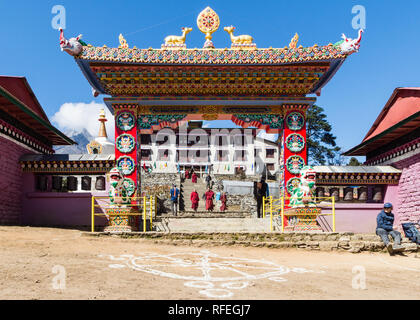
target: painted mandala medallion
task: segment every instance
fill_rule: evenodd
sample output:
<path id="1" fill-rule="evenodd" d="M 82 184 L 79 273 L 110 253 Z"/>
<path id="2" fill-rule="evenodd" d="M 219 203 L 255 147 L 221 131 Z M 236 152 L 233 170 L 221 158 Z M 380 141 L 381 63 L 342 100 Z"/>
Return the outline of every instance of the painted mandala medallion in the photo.
<path id="1" fill-rule="evenodd" d="M 127 153 L 133 151 L 133 150 L 135 147 L 135 140 L 133 136 L 129 134 L 123 134 L 119 136 L 118 136 L 116 140 L 116 145 L 118 150 L 123 153 Z"/>
<path id="2" fill-rule="evenodd" d="M 118 128 L 124 131 L 127 131 L 132 129 L 135 125 L 135 119 L 133 114 L 129 112 L 122 112 L 117 116 L 117 120 L 116 123 Z"/>
<path id="3" fill-rule="evenodd" d="M 296 187 L 298 187 L 300 183 L 300 179 L 296 177 L 292 177 L 294 178 L 289 179 L 286 185 L 287 190 L 291 195 L 293 191 Z"/>
<path id="4" fill-rule="evenodd" d="M 305 162 L 303 158 L 297 155 L 295 155 L 290 157 L 289 157 L 286 162 L 286 166 L 288 171 L 293 174 L 298 174 L 305 164 Z"/>
<path id="5" fill-rule="evenodd" d="M 291 133 L 286 139 L 286 145 L 289 150 L 293 152 L 299 152 L 303 149 L 305 145 L 305 141 L 302 135 L 295 133 Z"/>
<path id="6" fill-rule="evenodd" d="M 129 178 L 124 178 L 123 184 L 127 191 L 127 196 L 131 197 L 134 194 L 135 190 L 135 184 L 133 180 Z"/>
<path id="7" fill-rule="evenodd" d="M 123 174 L 123 175 L 127 175 L 131 174 L 134 170 L 135 169 L 135 165 L 134 161 L 131 157 L 127 156 L 123 156 L 125 157 L 120 157 L 117 162 L 117 166 L 119 169 Z"/>
<path id="8" fill-rule="evenodd" d="M 303 128 L 304 124 L 304 118 L 302 114 L 298 112 L 292 112 L 287 116 L 286 121 L 288 128 L 292 130 L 299 130 Z"/>

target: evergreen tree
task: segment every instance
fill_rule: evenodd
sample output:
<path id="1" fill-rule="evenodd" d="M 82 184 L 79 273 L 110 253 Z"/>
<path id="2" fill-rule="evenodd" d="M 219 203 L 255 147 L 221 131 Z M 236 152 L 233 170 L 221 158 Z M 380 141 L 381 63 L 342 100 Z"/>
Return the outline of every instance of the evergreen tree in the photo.
<path id="1" fill-rule="evenodd" d="M 349 161 L 348 166 L 360 166 L 361 164 L 358 160 L 357 158 L 353 157 L 351 157 Z"/>
<path id="2" fill-rule="evenodd" d="M 339 164 L 336 159 L 340 159 L 339 152 L 341 148 L 337 146 L 335 141 L 336 137 L 331 132 L 332 128 L 328 121 L 323 108 L 313 104 L 307 111 L 307 139 L 308 161 L 309 165 L 330 165 Z"/>

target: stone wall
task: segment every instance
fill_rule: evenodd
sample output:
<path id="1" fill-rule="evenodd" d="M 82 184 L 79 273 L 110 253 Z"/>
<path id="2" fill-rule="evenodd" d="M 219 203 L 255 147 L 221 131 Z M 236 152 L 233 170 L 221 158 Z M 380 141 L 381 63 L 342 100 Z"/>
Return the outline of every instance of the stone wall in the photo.
<path id="1" fill-rule="evenodd" d="M 418 222 L 420 219 L 420 154 L 417 155 L 396 163 L 393 165 L 402 171 L 398 187 L 398 203 L 396 215 L 396 224 L 401 226 L 401 223 L 408 222 Z"/>
<path id="2" fill-rule="evenodd" d="M 233 211 L 240 211 L 248 213 L 251 213 L 256 215 L 256 201 L 253 196 L 254 195 L 237 195 L 227 194 L 227 204 L 228 210 Z"/>
<path id="3" fill-rule="evenodd" d="M 170 190 L 174 182 L 180 189 L 180 179 L 179 174 L 163 173 L 145 173 L 143 170 L 141 173 L 141 191 L 144 192 L 148 196 L 153 195 L 157 196 L 157 213 L 171 212 Z"/>
<path id="4" fill-rule="evenodd" d="M 261 177 L 258 175 L 253 175 L 255 176 L 249 175 L 243 175 L 245 176 L 230 174 L 231 175 L 219 174 L 212 174 L 212 177 L 214 177 L 214 180 L 220 181 L 224 180 L 251 181 L 259 181 Z"/>
<path id="5" fill-rule="evenodd" d="M 4 137 L 0 136 L 0 217 L 0 224 L 19 224 L 22 211 L 22 190 L 23 188 L 22 173 L 19 163 L 19 158 L 24 154 L 33 152 Z"/>
<path id="6" fill-rule="evenodd" d="M 288 233 L 266 232 L 171 232 L 146 232 L 126 233 L 115 235 L 125 238 L 139 238 L 150 239 L 157 243 L 177 245 L 185 245 L 205 247 L 210 246 L 229 246 L 233 245 L 250 247 L 286 248 L 293 249 L 323 251 L 345 251 L 353 253 L 357 253 L 365 251 L 372 252 L 382 252 L 387 253 L 384 245 L 379 236 L 372 234 L 356 234 L 347 232 L 343 233 Z M 402 244 L 406 249 L 405 254 L 418 252 L 419 246 L 403 237 Z M 98 233 L 84 233 L 83 236 L 109 236 L 109 233 L 100 232 Z"/>

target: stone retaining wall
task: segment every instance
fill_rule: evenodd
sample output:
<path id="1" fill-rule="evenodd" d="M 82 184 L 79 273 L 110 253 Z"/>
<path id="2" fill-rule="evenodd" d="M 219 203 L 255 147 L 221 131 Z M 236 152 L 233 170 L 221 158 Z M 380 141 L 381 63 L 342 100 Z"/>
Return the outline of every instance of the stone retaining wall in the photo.
<path id="1" fill-rule="evenodd" d="M 179 174 L 163 173 L 150 173 L 142 171 L 141 176 L 141 190 L 148 195 L 153 195 L 157 196 L 157 212 L 160 213 L 171 212 L 170 190 L 174 182 L 180 189 L 180 179 Z"/>
<path id="2" fill-rule="evenodd" d="M 308 250 L 329 251 L 343 251 L 357 253 L 366 251 L 373 252 L 386 252 L 385 247 L 379 236 L 372 234 L 336 233 L 280 233 L 276 232 L 266 233 L 253 233 L 243 232 L 223 233 L 219 232 L 183 233 L 185 232 L 171 233 L 153 232 L 139 233 L 124 233 L 112 236 L 127 238 L 135 238 L 150 239 L 158 243 L 178 245 L 209 246 L 229 246 L 234 245 L 258 247 L 279 248 L 291 248 Z M 406 253 L 410 254 L 418 251 L 420 247 L 403 237 L 402 245 L 406 248 Z M 109 233 L 97 232 L 99 233 L 84 233 L 83 236 L 109 236 Z"/>

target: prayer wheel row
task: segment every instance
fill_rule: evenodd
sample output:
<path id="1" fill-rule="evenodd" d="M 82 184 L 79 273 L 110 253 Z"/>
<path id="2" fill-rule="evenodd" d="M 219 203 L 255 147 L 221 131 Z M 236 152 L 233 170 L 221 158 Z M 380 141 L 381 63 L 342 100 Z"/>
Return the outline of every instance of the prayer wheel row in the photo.
<path id="1" fill-rule="evenodd" d="M 351 201 L 355 200 L 362 201 L 368 201 L 368 187 L 361 187 L 357 188 L 357 194 L 354 198 L 354 188 L 350 187 L 345 187 L 343 190 L 343 201 Z M 325 197 L 325 191 L 328 189 L 330 197 L 334 197 L 336 202 L 340 200 L 340 192 L 339 188 L 335 187 L 330 188 L 322 187 L 318 187 L 316 190 L 316 194 L 318 198 Z M 374 202 L 382 202 L 383 200 L 382 187 L 378 186 L 373 187 L 372 200 Z"/>
<path id="2" fill-rule="evenodd" d="M 66 177 L 66 183 L 64 187 L 63 182 L 63 176 L 52 176 L 52 182 L 51 189 L 54 191 L 64 191 L 65 188 L 69 191 L 77 191 L 78 187 L 78 178 L 74 176 L 70 176 Z M 37 177 L 37 189 L 41 191 L 47 191 L 49 182 L 49 176 L 45 175 L 41 175 Z M 91 189 L 92 178 L 88 176 L 83 176 L 81 179 L 81 189 L 85 191 L 90 191 Z M 95 183 L 95 190 L 102 191 L 106 189 L 105 180 L 105 176 L 97 176 Z"/>

